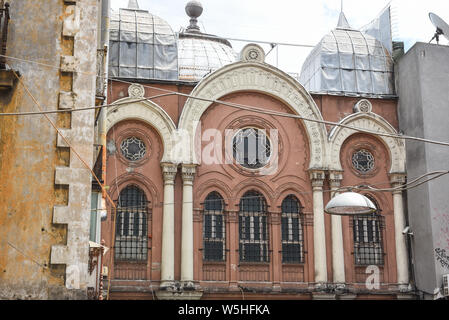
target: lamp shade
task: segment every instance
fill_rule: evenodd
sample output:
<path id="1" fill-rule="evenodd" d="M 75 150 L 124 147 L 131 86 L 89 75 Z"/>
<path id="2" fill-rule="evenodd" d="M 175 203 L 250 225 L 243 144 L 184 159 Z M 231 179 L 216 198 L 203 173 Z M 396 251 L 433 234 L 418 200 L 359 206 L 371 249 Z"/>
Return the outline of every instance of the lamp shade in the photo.
<path id="1" fill-rule="evenodd" d="M 325 212 L 332 215 L 350 216 L 353 215 L 366 215 L 374 213 L 377 209 L 373 202 L 366 197 L 360 194 L 351 192 L 347 192 L 339 195 L 333 198 L 328 204 L 325 209 Z"/>

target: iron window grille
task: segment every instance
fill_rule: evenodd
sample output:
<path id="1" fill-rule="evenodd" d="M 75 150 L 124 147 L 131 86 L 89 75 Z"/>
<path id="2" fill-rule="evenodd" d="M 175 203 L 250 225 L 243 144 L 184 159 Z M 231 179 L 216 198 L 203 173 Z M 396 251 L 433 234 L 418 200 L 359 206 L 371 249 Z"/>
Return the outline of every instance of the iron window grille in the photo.
<path id="1" fill-rule="evenodd" d="M 223 216 L 224 203 L 223 199 L 216 191 L 207 196 L 204 204 L 203 235 L 203 257 L 204 261 L 219 262 L 225 261 L 225 257 L 226 233 L 224 215 Z"/>
<path id="2" fill-rule="evenodd" d="M 268 162 L 271 155 L 271 146 L 269 138 L 266 135 L 263 130 L 252 128 L 247 128 L 239 131 L 235 136 L 233 140 L 233 156 L 237 163 L 248 169 L 259 169 L 265 166 Z"/>
<path id="3" fill-rule="evenodd" d="M 293 195 L 289 195 L 283 200 L 281 208 L 282 208 L 281 226 L 282 236 L 282 262 L 285 263 L 300 264 L 304 263 L 304 244 L 303 221 L 301 213 L 301 208 L 299 200 Z"/>
<path id="4" fill-rule="evenodd" d="M 383 231 L 385 224 L 384 218 L 380 213 L 379 208 L 375 213 L 369 216 L 354 216 L 352 219 L 353 227 L 354 251 L 355 265 L 360 266 L 375 265 L 380 266 L 384 265 L 384 255 L 382 231 Z M 379 207 L 374 199 L 368 195 L 365 195 L 373 201 L 377 209 Z"/>
<path id="5" fill-rule="evenodd" d="M 127 186 L 120 194 L 118 202 L 116 226 L 115 249 L 115 259 L 118 261 L 128 261 L 143 262 L 147 261 L 148 251 L 148 202 L 144 193 L 141 189 L 135 186 Z"/>
<path id="6" fill-rule="evenodd" d="M 240 262 L 269 262 L 269 238 L 268 219 L 266 202 L 263 196 L 259 193 L 254 191 L 250 191 L 243 196 L 240 201 L 239 224 L 239 250 Z"/>

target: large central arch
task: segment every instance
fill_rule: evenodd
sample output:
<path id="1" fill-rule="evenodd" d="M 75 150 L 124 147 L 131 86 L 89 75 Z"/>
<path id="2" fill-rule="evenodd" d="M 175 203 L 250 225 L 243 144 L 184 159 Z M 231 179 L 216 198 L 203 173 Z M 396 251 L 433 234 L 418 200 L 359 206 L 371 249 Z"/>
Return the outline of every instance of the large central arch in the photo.
<path id="1" fill-rule="evenodd" d="M 316 120 L 323 120 L 322 115 L 309 93 L 293 78 L 281 71 L 267 64 L 252 62 L 237 62 L 220 69 L 201 81 L 190 95 L 194 97 L 210 100 L 215 100 L 232 93 L 242 91 L 255 91 L 270 95 L 288 105 L 296 115 Z M 308 121 L 303 121 L 309 141 L 310 151 L 310 169 L 321 169 L 325 168 L 327 144 L 327 136 L 324 124 Z M 180 118 L 179 129 L 193 141 L 198 124 L 204 112 L 211 106 L 214 102 L 188 98 Z M 193 142 L 190 146 L 189 156 L 184 162 L 198 164 Z"/>

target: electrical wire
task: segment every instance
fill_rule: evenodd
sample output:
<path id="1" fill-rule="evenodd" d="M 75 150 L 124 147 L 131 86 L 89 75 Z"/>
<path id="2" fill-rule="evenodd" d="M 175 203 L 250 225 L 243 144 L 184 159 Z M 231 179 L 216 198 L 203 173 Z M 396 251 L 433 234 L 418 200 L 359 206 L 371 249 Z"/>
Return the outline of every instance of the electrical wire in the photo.
<path id="1" fill-rule="evenodd" d="M 43 114 L 46 119 L 48 120 L 52 127 L 56 130 L 58 134 L 70 148 L 70 149 L 77 157 L 81 162 L 91 173 L 102 189 L 105 193 L 111 205 L 115 208 L 115 204 L 114 203 L 107 193 L 104 186 L 96 175 L 93 170 L 81 156 L 68 140 L 57 127 L 55 123 L 51 120 L 47 114 Z M 25 90 L 39 110 L 42 113 L 42 108 L 37 100 L 15 71 L 11 69 L 14 75 L 19 83 Z"/>
<path id="2" fill-rule="evenodd" d="M 372 185 L 365 185 L 365 184 L 350 186 L 343 186 L 338 188 L 332 189 L 323 190 L 322 193 L 338 193 L 352 191 L 357 191 L 386 192 L 405 191 L 413 189 L 421 185 L 437 179 L 445 175 L 449 174 L 449 171 L 435 171 L 420 176 L 414 179 L 410 182 L 404 184 L 400 186 L 392 188 L 374 188 L 378 185 L 390 184 L 390 182 L 385 182 L 379 183 Z M 228 197 L 225 199 L 218 200 L 214 199 L 209 200 L 205 199 L 199 204 L 205 204 L 205 203 L 221 201 L 224 205 L 228 201 L 234 202 L 239 201 L 243 199 L 245 200 L 266 199 L 265 196 L 262 195 L 258 196 L 246 196 L 243 198 L 232 197 Z M 296 192 L 295 195 L 312 195 L 314 191 L 307 191 L 305 192 Z M 432 176 L 433 175 L 437 175 L 437 176 L 430 178 L 415 185 L 418 181 L 423 179 L 428 176 Z M 197 202 L 194 201 L 190 201 L 181 203 L 188 204 L 192 204 Z M 172 203 L 165 203 L 169 205 L 175 205 L 179 203 L 177 201 Z M 130 206 L 126 206 L 127 209 L 133 209 L 134 207 Z M 116 187 L 118 191 L 118 186 L 116 186 Z"/>
<path id="3" fill-rule="evenodd" d="M 108 104 L 97 106 L 86 107 L 73 109 L 50 110 L 50 111 L 27 112 L 13 113 L 0 113 L 0 117 L 3 116 L 26 116 L 35 115 L 54 114 L 63 113 L 76 112 L 90 110 L 107 108 L 112 107 L 116 107 L 124 105 L 128 105 L 134 103 L 146 101 L 150 101 L 158 98 L 170 96 L 175 95 L 173 94 L 167 93 L 144 98 L 131 100 L 131 101 Z"/>
<path id="4" fill-rule="evenodd" d="M 317 45 L 303 44 L 299 44 L 283 42 L 272 42 L 268 41 L 252 40 L 236 38 L 224 37 L 220 37 L 221 39 L 225 39 L 225 40 L 242 42 L 253 43 L 258 43 L 272 45 L 272 44 L 280 46 L 289 46 L 307 48 L 315 48 L 316 46 Z M 197 35 L 199 34 L 191 33 L 183 33 L 183 35 L 199 36 Z"/>
<path id="5" fill-rule="evenodd" d="M 272 115 L 289 118 L 299 119 L 305 121 L 350 129 L 358 132 L 404 140 L 411 140 L 440 145 L 449 146 L 449 142 L 444 142 L 433 140 L 409 136 L 397 134 L 391 134 L 382 132 L 359 128 L 334 122 L 316 119 L 307 118 L 303 116 L 280 112 L 272 111 L 252 106 L 242 104 L 225 102 L 220 100 L 197 97 L 194 96 L 156 87 L 147 85 L 141 85 L 144 87 L 160 91 L 174 94 L 192 99 L 219 104 L 243 110 L 257 112 L 263 114 Z M 110 80 L 128 84 L 134 84 L 136 83 L 118 79 L 110 78 Z"/>
<path id="6" fill-rule="evenodd" d="M 316 119 L 312 119 L 292 114 L 267 110 L 248 105 L 225 102 L 220 100 L 197 97 L 191 95 L 147 85 L 141 85 L 144 87 L 180 96 L 186 97 L 191 99 L 215 103 L 243 110 L 258 112 L 258 113 L 283 117 L 298 119 L 305 121 L 318 123 L 331 126 L 346 128 L 358 132 L 404 140 L 410 140 L 445 146 L 449 146 L 449 142 L 445 142 L 427 139 L 398 134 L 392 134 L 369 130 L 346 125 L 339 123 Z M 36 62 L 29 60 L 16 58 L 4 55 L 0 55 L 0 57 L 5 57 L 10 59 L 14 59 L 30 63 L 34 63 L 45 66 L 51 67 L 60 70 L 60 68 L 55 66 Z M 129 84 L 136 84 L 136 82 L 132 82 L 109 77 L 108 80 Z M 70 112 L 75 110 L 69 109 L 71 110 L 58 111 L 44 111 L 48 113 Z M 22 113 L 8 114 L 0 114 L 0 116 L 5 115 L 22 115 Z M 77 73 L 84 74 L 99 76 L 95 74 L 79 72 Z M 89 108 L 101 108 L 105 106 L 99 106 L 97 107 L 86 107 Z M 28 115 L 32 113 L 24 113 L 24 115 Z M 111 106 L 115 104 L 111 104 L 106 106 Z M 81 111 L 84 109 L 77 109 Z M 142 99 L 143 102 L 146 99 Z"/>

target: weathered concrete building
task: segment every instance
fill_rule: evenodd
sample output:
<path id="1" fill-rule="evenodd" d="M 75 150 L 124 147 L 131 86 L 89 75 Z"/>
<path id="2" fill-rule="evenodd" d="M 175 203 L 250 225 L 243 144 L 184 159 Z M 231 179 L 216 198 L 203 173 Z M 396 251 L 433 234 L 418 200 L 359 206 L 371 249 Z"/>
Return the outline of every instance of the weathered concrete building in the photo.
<path id="1" fill-rule="evenodd" d="M 15 0 L 10 2 L 9 10 L 10 16 L 5 65 L 1 71 L 2 80 L 9 79 L 10 83 L 1 87 L 0 95 L 0 113 L 19 113 L 58 110 L 63 112 L 43 115 L 19 116 L 9 116 L 0 118 L 0 299 L 88 299 L 88 287 L 96 287 L 95 273 L 89 273 L 89 235 L 92 181 L 91 171 L 85 165 L 92 167 L 95 156 L 94 149 L 94 135 L 95 110 L 64 112 L 62 111 L 95 106 L 98 18 L 101 2 L 94 0 L 83 0 L 75 1 L 53 0 L 43 1 Z M 56 126 L 60 134 L 52 127 L 51 122 Z M 17 79 L 11 70 L 18 74 Z"/>
<path id="2" fill-rule="evenodd" d="M 449 47 L 431 44 L 417 43 L 400 59 L 397 65 L 397 76 L 399 99 L 399 116 L 401 129 L 406 135 L 440 141 L 449 141 L 448 121 L 449 117 Z M 411 245 L 414 274 L 417 289 L 423 294 L 426 299 L 438 298 L 442 284 L 442 276 L 449 273 L 449 200 L 445 186 L 449 185 L 448 175 L 407 191 L 407 199 L 410 231 L 408 231 Z M 449 150 L 447 146 L 424 143 L 419 141 L 406 141 L 408 177 L 415 178 L 437 171 L 448 171 L 448 164 Z"/>

